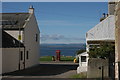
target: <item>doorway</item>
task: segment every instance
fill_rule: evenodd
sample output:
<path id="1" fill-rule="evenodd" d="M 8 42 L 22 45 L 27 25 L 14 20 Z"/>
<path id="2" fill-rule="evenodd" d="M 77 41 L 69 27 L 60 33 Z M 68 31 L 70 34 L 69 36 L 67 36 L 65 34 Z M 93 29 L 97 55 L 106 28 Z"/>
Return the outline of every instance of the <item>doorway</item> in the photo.
<path id="1" fill-rule="evenodd" d="M 26 69 L 25 68 L 25 55 L 24 51 L 21 50 L 20 53 L 20 70 Z"/>

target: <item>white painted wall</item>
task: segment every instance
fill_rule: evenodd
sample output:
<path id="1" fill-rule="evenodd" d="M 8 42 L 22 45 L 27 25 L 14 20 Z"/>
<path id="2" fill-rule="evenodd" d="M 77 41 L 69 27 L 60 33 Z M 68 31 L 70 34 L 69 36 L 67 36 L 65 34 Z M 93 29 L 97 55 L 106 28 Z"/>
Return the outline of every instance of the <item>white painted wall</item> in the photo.
<path id="1" fill-rule="evenodd" d="M 89 53 L 85 52 L 81 54 L 79 54 L 79 66 L 87 66 L 88 60 L 88 54 Z M 86 62 L 81 62 L 81 56 L 86 56 Z"/>
<path id="2" fill-rule="evenodd" d="M 0 74 L 2 74 L 2 47 L 1 49 L 2 45 L 2 25 L 0 25 Z M 2 16 L 0 14 L 0 20 Z M 0 78 L 1 80 L 1 75 Z"/>
<path id="3" fill-rule="evenodd" d="M 2 48 L 2 73 L 10 72 L 18 70 L 19 67 L 19 48 Z M 22 48 L 20 48 L 21 51 L 24 51 L 24 49 Z"/>
<path id="4" fill-rule="evenodd" d="M 0 74 L 2 74 L 2 48 L 0 48 Z"/>
<path id="5" fill-rule="evenodd" d="M 39 64 L 39 32 L 40 34 L 39 30 L 36 19 L 35 18 L 34 14 L 31 14 L 31 15 L 28 20 L 30 20 L 25 24 L 24 33 L 23 31 L 24 38 L 25 52 L 25 54 L 28 50 L 29 52 L 29 59 L 26 59 L 26 68 L 34 65 Z M 38 34 L 38 40 L 36 43 L 36 39 L 35 35 Z"/>
<path id="6" fill-rule="evenodd" d="M 86 39 L 87 41 L 92 40 L 115 40 L 115 16 L 113 15 L 108 16 L 105 20 L 104 20 L 91 29 L 86 33 Z"/>
<path id="7" fill-rule="evenodd" d="M 30 15 L 28 19 L 23 27 L 24 27 L 24 31 L 23 29 L 20 33 L 22 37 L 21 42 L 23 42 L 23 43 L 25 47 L 25 68 L 33 66 L 39 64 L 39 44 L 40 36 L 39 38 L 40 33 L 37 23 L 36 19 L 33 12 L 33 14 L 30 13 Z M 4 56 L 3 63 L 4 63 L 3 68 L 3 72 L 9 72 L 13 71 L 18 70 L 18 65 L 16 65 L 16 63 L 18 64 L 18 62 L 17 62 L 19 58 L 18 59 L 18 54 L 15 54 L 19 52 L 18 49 L 14 49 L 10 48 L 12 49 L 3 49 L 3 58 Z M 19 30 L 6 30 L 6 32 L 18 40 L 19 32 Z M 38 40 L 36 43 L 36 34 L 38 34 Z M 27 54 L 27 50 L 29 55 L 28 57 L 30 58 L 28 59 L 26 58 Z M 11 58 L 12 58 L 11 60 L 7 59 L 8 55 L 10 59 Z M 6 54 L 8 53 L 13 53 L 11 54 Z M 6 61 L 9 60 L 8 62 Z"/>
<path id="8" fill-rule="evenodd" d="M 39 36 L 40 32 L 38 27 L 36 19 L 34 15 L 35 14 L 30 14 L 29 18 L 28 19 L 23 27 L 24 27 L 24 31 L 23 29 L 20 33 L 22 37 L 21 42 L 23 42 L 23 43 L 25 47 L 25 65 L 26 69 L 28 67 L 30 67 L 34 65 L 39 64 L 39 43 L 40 37 Z M 6 32 L 18 40 L 19 32 L 18 30 L 6 30 Z M 28 50 L 29 54 L 29 59 L 26 59 L 26 55 L 27 57 L 26 53 Z M 36 36 L 35 38 L 36 34 L 38 34 L 38 40 L 36 43 Z"/>
<path id="9" fill-rule="evenodd" d="M 23 31 L 20 31 L 20 34 L 18 30 L 7 30 L 4 32 L 6 32 L 16 39 L 18 40 L 18 36 L 21 35 L 21 40 L 19 41 L 23 42 L 23 37 L 24 39 L 23 35 Z"/>
<path id="10" fill-rule="evenodd" d="M 77 73 L 86 72 L 87 71 L 88 61 L 89 58 L 87 52 L 85 52 L 83 53 L 78 55 L 79 59 L 79 66 L 77 68 Z M 86 62 L 81 62 L 81 56 L 86 56 Z"/>

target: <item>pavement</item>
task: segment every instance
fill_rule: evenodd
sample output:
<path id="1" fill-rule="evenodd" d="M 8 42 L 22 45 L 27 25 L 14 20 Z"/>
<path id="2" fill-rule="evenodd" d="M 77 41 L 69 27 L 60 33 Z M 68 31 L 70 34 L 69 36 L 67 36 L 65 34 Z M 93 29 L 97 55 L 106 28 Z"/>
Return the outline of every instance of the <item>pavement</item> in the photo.
<path id="1" fill-rule="evenodd" d="M 66 79 L 71 80 L 73 80 L 69 77 L 75 74 L 76 74 L 76 70 L 78 66 L 78 63 L 75 63 L 67 61 L 66 62 L 64 61 L 60 61 L 54 62 L 56 61 L 52 61 L 50 62 L 42 62 L 38 65 L 27 69 L 13 72 L 4 74 L 3 74 L 2 78 L 3 76 L 2 80 L 22 80 L 20 79 L 25 80 L 57 80 L 55 79 L 60 80 L 65 80 L 63 79 L 68 80 Z"/>

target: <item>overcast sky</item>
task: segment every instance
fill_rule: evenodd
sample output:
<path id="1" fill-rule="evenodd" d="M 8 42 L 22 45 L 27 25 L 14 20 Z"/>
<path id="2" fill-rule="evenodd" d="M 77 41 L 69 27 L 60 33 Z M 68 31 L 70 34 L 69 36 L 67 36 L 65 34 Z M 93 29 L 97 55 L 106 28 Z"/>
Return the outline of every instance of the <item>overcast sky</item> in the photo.
<path id="1" fill-rule="evenodd" d="M 40 36 L 41 37 L 40 40 L 41 43 L 76 43 L 85 43 L 85 36 L 86 32 L 100 22 L 99 21 L 99 20 L 102 15 L 103 12 L 107 13 L 108 9 L 108 3 L 104 2 L 24 2 L 20 3 L 20 2 L 15 3 L 11 2 L 6 2 L 5 4 L 4 2 L 2 6 L 3 12 L 28 12 L 28 9 L 30 5 L 34 5 L 33 6 L 35 9 L 35 13 L 39 27 L 41 33 Z"/>

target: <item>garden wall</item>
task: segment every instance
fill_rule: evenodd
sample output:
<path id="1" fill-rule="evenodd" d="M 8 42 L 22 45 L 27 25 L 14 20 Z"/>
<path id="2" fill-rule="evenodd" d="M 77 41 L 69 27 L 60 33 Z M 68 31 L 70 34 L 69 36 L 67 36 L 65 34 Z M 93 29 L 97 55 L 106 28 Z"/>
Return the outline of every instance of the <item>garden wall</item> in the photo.
<path id="1" fill-rule="evenodd" d="M 107 79 L 109 71 L 108 66 L 108 60 L 104 59 L 92 58 L 88 60 L 88 67 L 87 78 L 101 78 L 102 76 L 102 69 L 99 68 L 102 66 L 103 66 L 104 72 L 103 70 L 104 74 L 104 78 L 105 76 Z"/>

